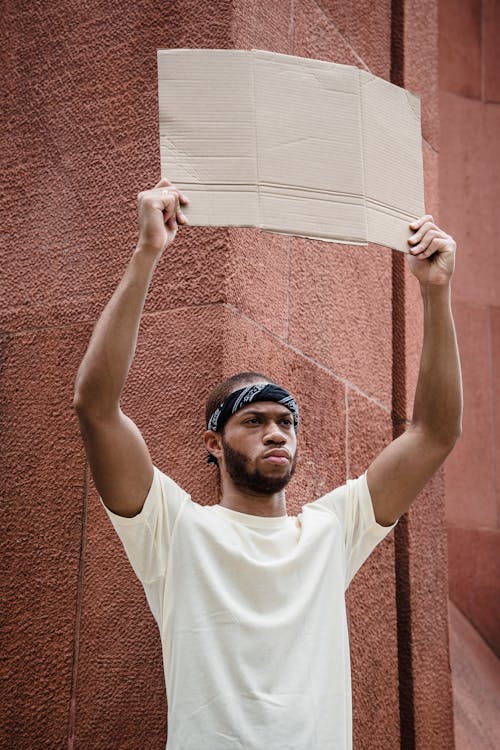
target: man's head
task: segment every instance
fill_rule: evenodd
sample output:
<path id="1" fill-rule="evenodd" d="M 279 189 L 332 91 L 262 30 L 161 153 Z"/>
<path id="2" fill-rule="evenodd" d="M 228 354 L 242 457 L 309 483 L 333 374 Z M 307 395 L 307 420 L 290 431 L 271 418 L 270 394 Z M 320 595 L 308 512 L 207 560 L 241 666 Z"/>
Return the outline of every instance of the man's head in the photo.
<path id="1" fill-rule="evenodd" d="M 297 458 L 296 431 L 298 424 L 298 410 L 293 397 L 267 376 L 256 372 L 244 372 L 233 376 L 217 386 L 207 399 L 206 408 L 206 420 L 208 428 L 204 439 L 212 462 L 218 464 L 223 482 L 226 474 L 240 490 L 265 495 L 280 492 L 290 480 L 295 470 Z"/>

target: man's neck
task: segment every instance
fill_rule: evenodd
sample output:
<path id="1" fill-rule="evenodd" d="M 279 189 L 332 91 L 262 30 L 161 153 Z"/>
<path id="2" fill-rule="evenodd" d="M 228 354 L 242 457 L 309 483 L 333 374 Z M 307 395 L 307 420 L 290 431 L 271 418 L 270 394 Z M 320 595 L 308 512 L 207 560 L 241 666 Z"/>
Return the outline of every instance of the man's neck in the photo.
<path id="1" fill-rule="evenodd" d="M 238 488 L 232 484 L 223 489 L 222 496 L 219 503 L 222 506 L 238 512 L 258 516 L 269 517 L 284 516 L 287 514 L 286 509 L 286 499 L 284 490 L 268 495 L 257 493 L 253 493 L 248 490 L 242 490 Z"/>

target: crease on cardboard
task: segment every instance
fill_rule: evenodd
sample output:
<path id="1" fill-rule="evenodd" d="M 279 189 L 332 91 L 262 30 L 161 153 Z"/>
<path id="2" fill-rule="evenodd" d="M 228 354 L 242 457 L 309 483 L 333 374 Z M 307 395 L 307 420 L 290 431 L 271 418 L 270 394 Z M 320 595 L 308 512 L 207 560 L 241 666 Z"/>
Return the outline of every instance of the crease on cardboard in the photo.
<path id="1" fill-rule="evenodd" d="M 374 82 L 380 80 L 372 73 L 363 69 L 359 69 L 359 75 L 360 87 L 365 87 Z M 364 74 L 365 81 L 363 82 L 361 74 Z"/>
<path id="2" fill-rule="evenodd" d="M 405 220 L 413 220 L 413 216 L 411 214 L 400 209 L 391 204 L 388 204 L 373 198 L 366 198 L 367 202 L 376 210 L 384 213 L 390 216 L 395 215 L 395 218 Z"/>
<path id="3" fill-rule="evenodd" d="M 323 85 L 321 81 L 316 74 L 316 69 L 312 66 L 306 67 L 302 62 L 298 67 L 306 74 L 306 78 L 310 78 L 312 76 L 313 78 L 319 86 L 321 90 L 326 90 Z"/>
<path id="4" fill-rule="evenodd" d="M 270 182 L 263 181 L 260 185 L 272 188 L 283 189 L 291 192 L 295 191 L 306 192 L 314 194 L 316 193 L 321 195 L 329 196 L 350 197 L 355 199 L 359 202 L 362 197 L 357 193 L 353 193 L 348 191 L 344 191 L 331 189 L 324 189 L 305 186 L 295 185 L 292 186 L 286 183 Z M 294 197 L 292 195 L 286 197 Z M 326 201 L 326 198 L 322 199 Z"/>
<path id="5" fill-rule="evenodd" d="M 189 155 L 178 147 L 175 143 L 164 134 L 163 133 L 160 137 L 161 146 L 165 149 L 173 151 L 175 155 L 179 157 L 179 164 L 186 172 L 189 175 L 195 180 L 196 184 L 204 184 L 194 165 L 190 161 Z"/>

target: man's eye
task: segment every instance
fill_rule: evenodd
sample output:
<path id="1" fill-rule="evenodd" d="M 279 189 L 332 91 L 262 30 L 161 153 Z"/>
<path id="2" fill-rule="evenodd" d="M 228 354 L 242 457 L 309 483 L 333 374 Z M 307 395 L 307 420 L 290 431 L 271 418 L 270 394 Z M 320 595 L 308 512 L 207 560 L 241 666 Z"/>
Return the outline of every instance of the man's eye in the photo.
<path id="1" fill-rule="evenodd" d="M 259 422 L 259 418 L 255 417 L 253 417 L 246 420 L 245 419 L 245 423 L 254 424 L 260 423 Z"/>
<path id="2" fill-rule="evenodd" d="M 292 421 L 288 418 L 285 418 L 281 421 L 284 423 L 289 426 L 292 425 Z"/>

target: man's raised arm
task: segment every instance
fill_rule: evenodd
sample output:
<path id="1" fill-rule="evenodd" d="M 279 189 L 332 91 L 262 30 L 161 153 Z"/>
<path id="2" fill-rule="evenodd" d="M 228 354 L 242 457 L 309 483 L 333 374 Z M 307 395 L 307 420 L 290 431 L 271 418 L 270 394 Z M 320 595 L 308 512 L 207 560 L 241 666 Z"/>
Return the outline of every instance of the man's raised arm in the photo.
<path id="1" fill-rule="evenodd" d="M 146 444 L 135 424 L 120 409 L 120 397 L 134 356 L 141 315 L 149 286 L 156 265 L 166 247 L 174 240 L 179 225 L 187 222 L 179 206 L 189 201 L 167 180 L 163 178 L 153 189 L 138 193 L 139 236 L 137 246 L 118 286 L 98 320 L 76 378 L 74 402 L 90 466 L 97 489 L 105 504 L 115 513 L 125 516 L 133 516 L 140 512 L 153 479 L 153 466 Z"/>
<path id="2" fill-rule="evenodd" d="M 384 449 L 368 468 L 367 479 L 377 522 L 382 525 L 391 525 L 407 510 L 413 500 L 450 453 L 461 431 L 462 403 L 462 384 L 458 349 L 450 301 L 450 283 L 454 269 L 456 246 L 454 240 L 435 225 L 432 216 L 427 215 L 412 225 L 415 233 L 409 241 L 411 245 L 409 260 L 410 269 L 420 282 L 424 311 L 424 335 L 420 366 L 411 424 L 405 432 Z"/>

